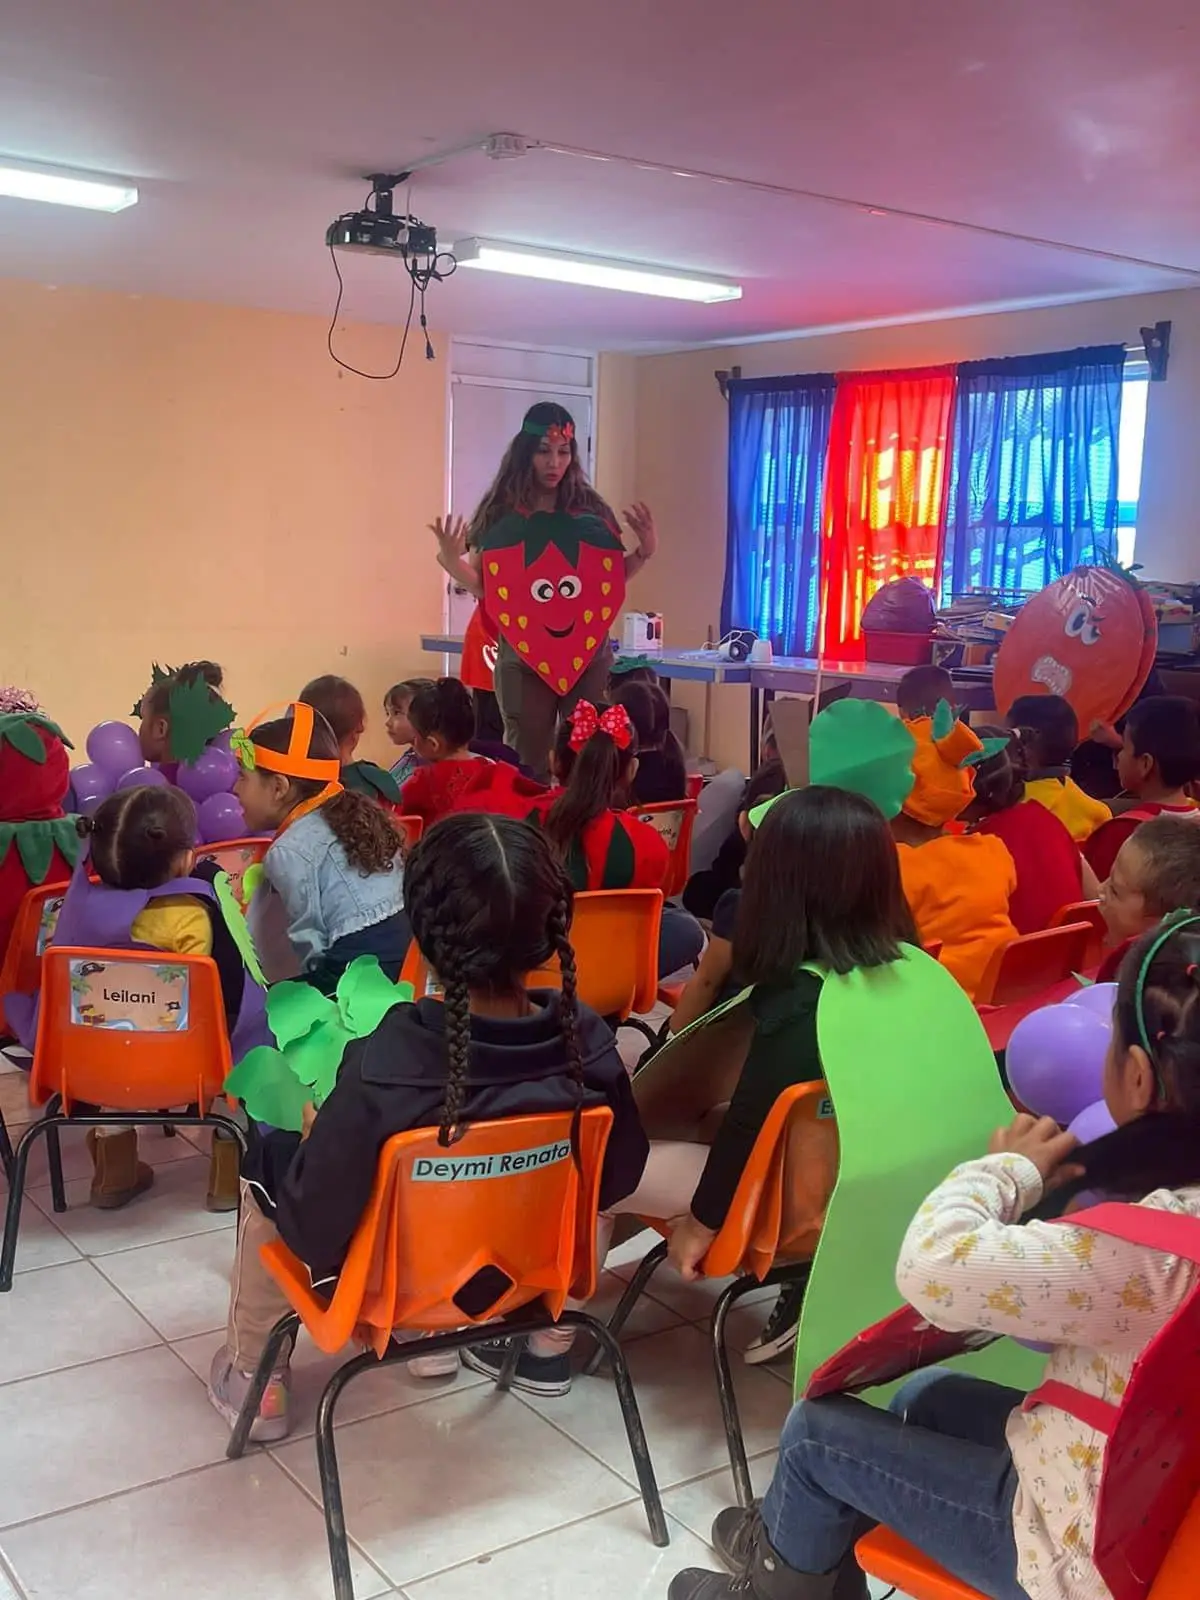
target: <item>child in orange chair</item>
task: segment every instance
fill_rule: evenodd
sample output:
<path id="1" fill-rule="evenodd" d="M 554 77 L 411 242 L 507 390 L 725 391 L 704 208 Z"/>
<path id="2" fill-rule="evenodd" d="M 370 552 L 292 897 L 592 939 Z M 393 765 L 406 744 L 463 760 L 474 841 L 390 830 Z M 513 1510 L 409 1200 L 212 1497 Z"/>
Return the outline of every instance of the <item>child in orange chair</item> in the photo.
<path id="1" fill-rule="evenodd" d="M 507 760 L 495 760 L 472 750 L 476 732 L 476 714 L 471 694 L 457 678 L 443 678 L 419 687 L 408 702 L 408 719 L 413 731 L 413 749 L 423 763 L 406 781 L 400 794 L 403 813 L 422 817 L 426 827 L 454 811 L 484 811 L 517 816 L 525 815 L 532 801 L 546 792 L 542 786 L 524 777 Z"/>
<path id="2" fill-rule="evenodd" d="M 899 815 L 891 823 L 900 858 L 901 877 L 922 945 L 941 941 L 941 961 L 972 998 L 995 951 L 1018 937 L 1009 913 L 1009 900 L 1017 884 L 1013 858 L 1001 839 L 982 833 L 949 835 L 944 828 L 969 805 L 975 789 L 969 763 L 995 751 L 987 748 L 965 724 L 956 720 L 944 701 L 933 718 L 921 718 L 905 725 L 916 741 L 912 764 L 915 781 Z"/>
<path id="3" fill-rule="evenodd" d="M 298 700 L 311 706 L 324 717 L 332 729 L 338 744 L 342 783 L 345 789 L 365 794 L 382 805 L 385 810 L 396 811 L 400 797 L 399 785 L 390 773 L 372 761 L 356 759 L 356 752 L 366 729 L 366 707 L 360 691 L 346 679 L 335 675 L 324 675 L 309 682 L 300 692 Z"/>
<path id="4" fill-rule="evenodd" d="M 1144 821 L 1121 847 L 1108 878 L 1100 890 L 1100 908 L 1107 926 L 1109 947 L 1097 974 L 1097 983 L 1114 981 L 1126 952 L 1135 940 L 1176 910 L 1200 907 L 1200 827 L 1169 813 Z"/>
<path id="5" fill-rule="evenodd" d="M 405 868 L 405 895 L 417 944 L 444 987 L 444 1002 L 430 998 L 393 1007 L 373 1034 L 348 1046 L 336 1085 L 301 1137 L 277 1131 L 257 1147 L 240 1219 L 226 1342 L 213 1361 L 208 1394 L 232 1426 L 272 1326 L 288 1305 L 259 1259 L 259 1246 L 279 1234 L 319 1279 L 339 1271 L 371 1192 L 380 1151 L 390 1136 L 409 1129 L 440 1126 L 447 1143 L 465 1123 L 606 1104 L 615 1112 L 601 1179 L 601 1205 L 612 1205 L 636 1188 L 648 1153 L 627 1074 L 607 1025 L 575 999 L 574 958 L 569 939 L 573 890 L 543 837 L 525 823 L 483 814 L 461 814 L 441 821 L 413 848 Z M 288 1372 L 274 1374 L 250 1437 L 266 1442 L 286 1436 Z M 563 1393 L 571 1380 L 565 1355 L 548 1366 L 524 1356 L 516 1371 L 519 1386 L 536 1382 L 540 1393 Z M 563 972 L 562 991 L 527 991 L 523 978 L 556 954 Z M 414 1361 L 418 1376 L 442 1376 L 458 1369 L 455 1355 Z"/>
<path id="6" fill-rule="evenodd" d="M 1182 696 L 1163 696 L 1141 699 L 1128 713 L 1115 762 L 1123 794 L 1134 802 L 1120 810 L 1120 800 L 1113 801 L 1114 819 L 1102 824 L 1085 844 L 1084 854 L 1099 880 L 1108 879 L 1120 848 L 1142 822 L 1160 814 L 1172 814 L 1200 823 L 1200 810 L 1186 790 L 1200 775 L 1200 715 L 1194 702 Z"/>

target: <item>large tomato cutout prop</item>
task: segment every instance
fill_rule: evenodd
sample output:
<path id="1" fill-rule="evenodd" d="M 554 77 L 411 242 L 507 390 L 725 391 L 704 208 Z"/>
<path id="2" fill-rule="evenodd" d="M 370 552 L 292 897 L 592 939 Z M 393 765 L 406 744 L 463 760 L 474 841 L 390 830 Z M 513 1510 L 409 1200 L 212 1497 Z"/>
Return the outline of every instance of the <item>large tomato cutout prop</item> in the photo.
<path id="1" fill-rule="evenodd" d="M 482 606 L 477 604 L 470 618 L 464 635 L 460 677 L 465 686 L 473 690 L 494 692 L 494 672 L 497 656 L 497 631 Z"/>
<path id="2" fill-rule="evenodd" d="M 1047 587 L 1026 602 L 1000 647 L 995 664 L 994 683 L 997 706 L 1005 716 L 1015 699 L 1028 694 L 1057 694 L 1068 700 L 1076 712 L 1082 738 L 1095 721 L 1112 722 L 1128 711 L 1150 672 L 1157 647 L 1157 623 L 1148 598 L 1137 583 L 1118 570 L 1081 566 Z"/>
<path id="3" fill-rule="evenodd" d="M 570 692 L 605 640 L 625 595 L 623 546 L 617 532 L 597 516 L 539 512 L 529 515 L 513 512 L 495 524 L 480 539 L 485 608 L 503 636 L 527 664 L 560 695 Z"/>

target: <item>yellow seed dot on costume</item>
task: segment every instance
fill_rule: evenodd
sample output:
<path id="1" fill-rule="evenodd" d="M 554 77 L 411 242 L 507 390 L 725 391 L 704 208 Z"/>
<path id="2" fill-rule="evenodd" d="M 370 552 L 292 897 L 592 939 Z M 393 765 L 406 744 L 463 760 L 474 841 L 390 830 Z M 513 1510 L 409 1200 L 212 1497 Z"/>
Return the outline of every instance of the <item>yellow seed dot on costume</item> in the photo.
<path id="1" fill-rule="evenodd" d="M 585 641 L 585 646 L 590 650 L 595 648 L 596 640 L 594 637 L 588 637 Z"/>
<path id="2" fill-rule="evenodd" d="M 529 643 L 523 640 L 518 643 L 517 649 L 522 653 L 528 654 L 529 650 Z"/>
<path id="3" fill-rule="evenodd" d="M 575 657 L 573 660 L 573 666 L 574 670 L 578 671 L 582 668 L 583 662 L 582 657 Z"/>
<path id="4" fill-rule="evenodd" d="M 499 619 L 500 623 L 504 626 L 508 626 L 510 622 L 510 613 L 501 613 Z"/>
<path id="5" fill-rule="evenodd" d="M 611 592 L 611 583 L 602 583 L 601 588 L 601 593 L 606 596 Z"/>
<path id="6" fill-rule="evenodd" d="M 498 574 L 499 568 L 498 564 L 492 561 L 489 565 L 489 572 L 494 576 Z"/>
<path id="7" fill-rule="evenodd" d="M 550 670 L 548 664 L 545 662 L 541 662 L 538 667 L 539 672 L 548 675 Z"/>
<path id="8" fill-rule="evenodd" d="M 558 684 L 561 690 L 565 692 L 568 687 L 568 681 L 565 676 L 560 676 L 558 680 Z"/>
<path id="9" fill-rule="evenodd" d="M 613 613 L 610 607 L 604 607 L 601 612 L 601 617 L 603 621 L 607 622 Z"/>
<path id="10" fill-rule="evenodd" d="M 499 598 L 506 601 L 509 592 L 507 588 L 508 587 L 500 586 L 497 591 Z"/>
<path id="11" fill-rule="evenodd" d="M 525 616 L 518 616 L 517 623 L 518 621 L 518 627 L 523 630 L 528 626 L 528 618 Z"/>
<path id="12" fill-rule="evenodd" d="M 611 571 L 613 566 L 612 558 L 605 557 L 602 563 L 604 571 Z"/>
<path id="13" fill-rule="evenodd" d="M 594 613 L 590 610 L 584 610 L 583 617 L 585 624 L 590 624 L 593 618 Z"/>

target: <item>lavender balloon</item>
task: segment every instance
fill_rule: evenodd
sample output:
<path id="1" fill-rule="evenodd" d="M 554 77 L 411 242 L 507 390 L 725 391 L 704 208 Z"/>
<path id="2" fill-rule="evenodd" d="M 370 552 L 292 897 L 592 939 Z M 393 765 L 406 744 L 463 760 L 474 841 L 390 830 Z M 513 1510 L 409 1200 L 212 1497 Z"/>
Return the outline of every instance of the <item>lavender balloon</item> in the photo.
<path id="1" fill-rule="evenodd" d="M 1006 1063 L 1009 1082 L 1016 1097 L 1033 1113 L 1051 1116 L 1064 1127 L 1101 1096 L 1105 1060 L 1108 1050 L 1111 1030 L 1108 1024 L 1082 1006 L 1061 1004 L 1040 1009 L 1025 1017 L 1014 1030 L 1007 1046 Z"/>
<path id="2" fill-rule="evenodd" d="M 1118 987 L 1116 983 L 1106 983 L 1083 987 L 1073 994 L 1063 1003 L 1079 1007 L 1102 1019 L 1106 1024 L 1110 1025 Z"/>
<path id="3" fill-rule="evenodd" d="M 1072 1121 L 1069 1126 L 1069 1131 L 1074 1134 L 1082 1145 L 1086 1145 L 1114 1131 L 1116 1125 L 1104 1100 L 1100 1099 L 1084 1108 Z"/>
<path id="4" fill-rule="evenodd" d="M 198 828 L 200 840 L 206 844 L 221 843 L 245 837 L 245 818 L 240 804 L 235 797 L 229 794 L 214 794 L 201 803 L 198 809 Z"/>
<path id="5" fill-rule="evenodd" d="M 125 723 L 110 720 L 93 727 L 87 738 L 86 747 L 89 760 L 106 772 L 114 783 L 124 774 L 142 763 L 143 758 L 137 733 Z"/>
<path id="6" fill-rule="evenodd" d="M 71 785 L 75 798 L 75 807 L 80 813 L 90 816 L 100 804 L 112 794 L 114 787 L 113 779 L 100 767 L 92 762 L 75 768 L 71 773 Z"/>
<path id="7" fill-rule="evenodd" d="M 158 767 L 139 766 L 130 769 L 121 776 L 116 785 L 117 791 L 144 787 L 168 786 L 168 779 Z"/>
<path id="8" fill-rule="evenodd" d="M 186 792 L 198 806 L 213 796 L 228 794 L 238 775 L 238 764 L 232 754 L 215 746 L 209 746 L 193 764 L 183 763 L 178 768 L 177 785 Z"/>

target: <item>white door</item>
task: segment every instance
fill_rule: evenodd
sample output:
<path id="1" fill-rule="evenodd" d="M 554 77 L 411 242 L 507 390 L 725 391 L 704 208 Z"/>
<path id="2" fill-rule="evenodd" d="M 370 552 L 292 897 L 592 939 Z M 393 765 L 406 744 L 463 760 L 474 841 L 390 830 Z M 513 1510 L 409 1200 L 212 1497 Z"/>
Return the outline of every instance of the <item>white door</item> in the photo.
<path id="1" fill-rule="evenodd" d="M 553 401 L 565 407 L 574 416 L 580 460 L 590 476 L 592 436 L 592 395 L 585 393 L 535 389 L 527 385 L 510 387 L 494 382 L 482 383 L 455 376 L 451 386 L 451 507 L 454 514 L 470 518 L 494 479 L 504 453 L 530 406 L 541 401 Z M 475 603 L 472 596 L 448 582 L 447 631 L 451 634 L 463 634 Z"/>

